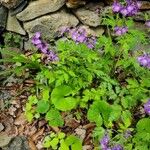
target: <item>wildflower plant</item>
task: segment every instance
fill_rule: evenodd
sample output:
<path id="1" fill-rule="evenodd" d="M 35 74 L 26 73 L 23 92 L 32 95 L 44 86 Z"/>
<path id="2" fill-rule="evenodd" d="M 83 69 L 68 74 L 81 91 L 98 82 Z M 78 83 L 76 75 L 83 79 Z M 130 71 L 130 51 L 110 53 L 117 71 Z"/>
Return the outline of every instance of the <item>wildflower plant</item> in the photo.
<path id="1" fill-rule="evenodd" d="M 112 7 L 112 11 L 103 18 L 103 24 L 107 29 L 107 35 L 103 35 L 99 37 L 88 35 L 85 29 L 77 27 L 73 28 L 64 27 L 60 29 L 60 39 L 55 42 L 55 49 L 50 49 L 48 43 L 42 39 L 41 33 L 37 32 L 31 40 L 37 51 L 30 56 L 23 55 L 19 56 L 13 55 L 12 61 L 21 62 L 20 67 L 26 66 L 29 70 L 35 66 L 37 67 L 36 72 L 33 76 L 36 84 L 33 91 L 26 102 L 25 114 L 29 122 L 30 121 L 43 117 L 45 118 L 50 126 L 65 126 L 65 122 L 63 117 L 62 112 L 73 113 L 79 108 L 85 111 L 87 120 L 96 126 L 93 132 L 93 146 L 95 149 L 106 150 L 149 150 L 150 144 L 150 122 L 149 113 L 150 107 L 149 103 L 150 93 L 150 49 L 146 49 L 134 48 L 139 44 L 144 46 L 149 44 L 149 37 L 144 33 L 134 28 L 134 24 L 132 16 L 138 12 L 139 3 L 128 0 L 122 3 L 116 1 Z M 56 138 L 53 146 L 57 149 L 60 144 L 60 139 Z M 51 146 L 51 138 L 46 141 L 46 147 Z M 139 108 L 141 108 L 141 114 Z"/>

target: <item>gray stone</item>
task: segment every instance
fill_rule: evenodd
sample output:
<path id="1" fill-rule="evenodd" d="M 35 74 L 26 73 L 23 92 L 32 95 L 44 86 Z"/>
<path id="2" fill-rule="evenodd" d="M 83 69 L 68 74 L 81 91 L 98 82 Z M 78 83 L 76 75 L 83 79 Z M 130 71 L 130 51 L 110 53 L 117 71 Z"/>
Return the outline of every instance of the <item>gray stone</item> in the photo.
<path id="1" fill-rule="evenodd" d="M 0 133 L 4 128 L 4 127 L 2 123 L 0 123 Z"/>
<path id="2" fill-rule="evenodd" d="M 150 10 L 150 1 L 146 0 L 148 1 L 144 0 L 146 1 L 137 1 L 141 4 L 140 9 L 141 10 Z"/>
<path id="3" fill-rule="evenodd" d="M 7 18 L 8 12 L 7 8 L 6 8 L 0 4 L 0 35 L 1 33 L 5 28 L 7 23 Z"/>
<path id="4" fill-rule="evenodd" d="M 91 26 L 92 27 L 96 27 L 100 25 L 101 23 L 101 17 L 100 13 L 104 4 L 100 2 L 98 3 L 90 3 L 88 4 L 84 7 L 83 7 L 76 9 L 73 11 L 80 21 L 85 25 Z"/>
<path id="5" fill-rule="evenodd" d="M 18 137 L 14 137 L 9 144 L 5 147 L 4 146 L 2 150 L 30 150 L 29 146 L 28 145 L 27 139 L 25 137 L 19 136 Z"/>
<path id="6" fill-rule="evenodd" d="M 1 148 L 9 144 L 12 138 L 13 137 L 8 136 L 6 133 L 0 133 L 0 148 Z"/>
<path id="7" fill-rule="evenodd" d="M 86 4 L 86 1 L 84 0 L 78 0 L 74 1 L 72 0 L 68 0 L 66 4 L 67 7 L 70 8 L 77 8 L 78 7 Z"/>
<path id="8" fill-rule="evenodd" d="M 148 18 L 146 19 L 150 20 L 150 10 L 146 10 L 148 11 L 142 11 L 138 12 L 134 17 L 133 15 L 133 19 L 137 21 L 145 21 L 145 16 L 146 14 Z"/>
<path id="9" fill-rule="evenodd" d="M 21 35 L 25 35 L 26 33 L 22 27 L 21 26 L 19 22 L 16 18 L 15 16 L 11 16 L 9 12 L 7 23 L 6 30 L 21 34 Z"/>
<path id="10" fill-rule="evenodd" d="M 21 12 L 22 13 L 17 14 L 17 18 L 22 21 L 28 21 L 38 17 L 49 13 L 54 12 L 61 8 L 65 3 L 65 0 L 36 0 L 38 1 L 34 1 L 30 3 L 29 3 L 28 7 Z"/>
<path id="11" fill-rule="evenodd" d="M 136 51 L 143 51 L 150 50 L 150 44 L 146 44 L 146 45 L 139 42 L 139 44 L 138 42 L 134 48 L 133 46 L 133 50 Z M 142 32 L 145 32 L 147 34 L 148 33 L 148 29 L 149 29 L 146 25 L 140 22 L 135 22 L 134 30 L 135 29 L 136 29 Z M 150 39 L 150 34 L 148 35 L 149 37 Z"/>
<path id="12" fill-rule="evenodd" d="M 79 136 L 81 140 L 85 140 L 84 139 L 86 136 L 86 130 L 81 128 L 76 128 L 75 131 L 75 133 Z"/>
<path id="13" fill-rule="evenodd" d="M 26 6 L 28 4 L 28 0 L 19 0 L 17 4 L 12 8 L 10 9 L 11 13 L 12 16 L 17 14 L 21 12 Z"/>
<path id="14" fill-rule="evenodd" d="M 24 23 L 24 27 L 27 32 L 28 32 L 30 39 L 34 33 L 37 32 L 41 32 L 44 38 L 48 39 L 55 38 L 56 35 L 59 30 L 62 26 L 69 26 L 69 27 L 73 26 L 73 27 L 77 25 L 79 23 L 78 19 L 74 16 L 68 13 L 64 10 L 62 10 L 53 14 L 48 15 L 41 17 L 29 22 Z"/>
<path id="15" fill-rule="evenodd" d="M 19 0 L 0 0 L 0 1 L 2 4 L 3 5 L 8 8 L 11 8 L 15 6 Z"/>
<path id="16" fill-rule="evenodd" d="M 88 35 L 92 35 L 97 37 L 101 36 L 104 32 L 104 28 L 100 26 L 98 27 L 91 27 L 84 25 L 80 25 L 80 27 L 85 29 Z"/>

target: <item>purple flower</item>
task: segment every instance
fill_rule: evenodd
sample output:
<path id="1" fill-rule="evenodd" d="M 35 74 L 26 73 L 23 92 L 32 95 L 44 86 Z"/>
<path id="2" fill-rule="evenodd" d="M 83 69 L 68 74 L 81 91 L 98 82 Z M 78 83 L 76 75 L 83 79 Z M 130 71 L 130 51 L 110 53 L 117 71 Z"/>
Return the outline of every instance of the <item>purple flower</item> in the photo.
<path id="1" fill-rule="evenodd" d="M 145 114 L 146 112 L 150 117 L 150 98 L 144 105 Z"/>
<path id="2" fill-rule="evenodd" d="M 44 42 L 42 42 L 39 46 L 40 51 L 45 54 L 47 53 L 48 48 L 48 44 Z M 38 44 L 36 47 L 38 48 Z"/>
<path id="3" fill-rule="evenodd" d="M 34 45 L 41 44 L 42 43 L 40 39 L 41 33 L 40 32 L 36 32 L 34 36 L 33 36 L 31 41 Z"/>
<path id="4" fill-rule="evenodd" d="M 59 59 L 57 55 L 52 51 L 51 50 L 47 52 L 47 58 L 48 60 L 53 62 L 54 61 L 58 61 Z"/>
<path id="5" fill-rule="evenodd" d="M 88 48 L 93 49 L 95 47 L 96 41 L 96 37 L 92 36 L 94 37 L 88 37 L 85 43 L 86 44 Z"/>
<path id="6" fill-rule="evenodd" d="M 146 54 L 143 55 L 138 57 L 137 59 L 141 66 L 145 67 L 150 69 L 150 55 Z"/>
<path id="7" fill-rule="evenodd" d="M 146 26 L 150 28 L 150 20 L 147 20 L 145 23 Z"/>
<path id="8" fill-rule="evenodd" d="M 108 135 L 107 134 L 101 139 L 100 143 L 102 150 L 108 150 L 108 147 L 110 139 Z"/>
<path id="9" fill-rule="evenodd" d="M 125 8 L 127 9 L 128 13 L 132 13 L 132 12 L 135 8 L 134 9 L 134 5 L 129 5 Z"/>
<path id="10" fill-rule="evenodd" d="M 114 2 L 112 6 L 112 7 L 113 12 L 117 13 L 120 12 L 121 8 L 122 10 L 122 5 L 118 2 Z"/>
<path id="11" fill-rule="evenodd" d="M 77 29 L 73 29 L 71 32 L 71 37 L 75 42 L 80 43 L 84 43 L 86 40 L 86 33 L 85 29 L 81 28 Z"/>
<path id="12" fill-rule="evenodd" d="M 137 8 L 140 9 L 142 5 L 142 3 L 138 1 L 136 4 L 137 4 Z"/>
<path id="13" fill-rule="evenodd" d="M 132 3 L 132 0 L 126 0 L 126 2 L 128 5 Z"/>
<path id="14" fill-rule="evenodd" d="M 69 33 L 70 29 L 69 27 L 61 27 L 59 31 L 60 31 L 60 36 L 62 36 L 66 33 Z"/>
<path id="15" fill-rule="evenodd" d="M 128 30 L 128 28 L 126 27 L 122 27 L 121 32 L 122 30 L 122 34 L 125 34 Z"/>
<path id="16" fill-rule="evenodd" d="M 111 150 L 123 150 L 123 147 L 122 146 L 118 144 L 119 145 L 115 145 Z"/>
<path id="17" fill-rule="evenodd" d="M 124 34 L 128 31 L 128 28 L 126 27 L 122 27 L 116 26 L 114 29 L 115 35 L 120 36 Z"/>
<path id="18" fill-rule="evenodd" d="M 131 0 L 126 0 L 126 5 L 121 5 L 120 3 L 115 1 L 112 6 L 112 8 L 113 12 L 118 13 L 120 13 L 124 16 L 132 16 L 136 14 L 137 13 L 140 6 L 140 3 L 136 2 L 134 2 Z"/>
<path id="19" fill-rule="evenodd" d="M 50 62 L 56 61 L 60 60 L 59 59 L 57 55 L 52 51 L 49 51 L 48 46 L 48 45 L 45 41 L 44 43 L 41 39 L 40 40 L 41 36 L 40 32 L 36 32 L 34 36 L 32 38 L 32 42 L 36 47 L 36 48 L 42 52 L 44 55 L 45 53 L 46 58 L 47 56 L 47 61 L 52 61 Z"/>
<path id="20" fill-rule="evenodd" d="M 120 12 L 123 16 L 127 16 L 128 15 L 128 11 L 126 7 L 123 7 L 120 11 Z"/>
<path id="21" fill-rule="evenodd" d="M 131 133 L 130 129 L 129 131 L 128 129 L 124 134 L 124 136 L 126 139 L 132 136 Z"/>

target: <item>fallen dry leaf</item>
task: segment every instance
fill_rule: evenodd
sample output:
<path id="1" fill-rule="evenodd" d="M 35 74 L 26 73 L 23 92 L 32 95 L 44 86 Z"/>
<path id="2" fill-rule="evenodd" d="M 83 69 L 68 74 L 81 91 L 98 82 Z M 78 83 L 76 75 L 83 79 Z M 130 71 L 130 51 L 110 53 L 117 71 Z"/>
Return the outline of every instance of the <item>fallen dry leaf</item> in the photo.
<path id="1" fill-rule="evenodd" d="M 25 117 L 24 113 L 21 113 L 17 119 L 16 117 L 14 124 L 17 125 L 22 125 L 26 123 L 27 121 Z"/>
<path id="2" fill-rule="evenodd" d="M 37 149 L 35 144 L 31 138 L 28 138 L 28 143 L 31 150 L 39 150 Z"/>
<path id="3" fill-rule="evenodd" d="M 37 132 L 31 136 L 31 138 L 33 141 L 37 141 L 37 138 L 42 135 L 43 135 L 44 129 L 43 127 L 42 129 L 41 129 Z"/>

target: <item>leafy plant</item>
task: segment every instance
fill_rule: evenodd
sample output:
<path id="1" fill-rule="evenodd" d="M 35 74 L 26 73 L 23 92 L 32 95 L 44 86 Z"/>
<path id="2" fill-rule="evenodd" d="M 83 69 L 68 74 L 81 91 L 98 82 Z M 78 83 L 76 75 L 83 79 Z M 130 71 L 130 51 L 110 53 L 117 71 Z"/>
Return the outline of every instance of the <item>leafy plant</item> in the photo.
<path id="1" fill-rule="evenodd" d="M 29 96 L 28 101 L 26 104 L 25 113 L 29 121 L 40 117 L 45 118 L 50 126 L 63 126 L 65 123 L 64 119 L 61 114 L 65 112 L 69 113 L 73 110 L 76 114 L 77 109 L 83 110 L 87 116 L 79 117 L 81 120 L 85 118 L 96 126 L 93 132 L 94 147 L 98 149 L 99 145 L 99 141 L 108 135 L 110 139 L 108 141 L 105 146 L 112 149 L 115 147 L 123 146 L 125 150 L 138 150 L 143 149 L 148 150 L 150 146 L 149 143 L 150 138 L 149 127 L 150 121 L 143 109 L 143 103 L 145 103 L 150 96 L 150 72 L 149 68 L 141 65 L 138 61 L 138 56 L 145 53 L 149 56 L 149 50 L 144 50 L 144 53 L 136 46 L 140 44 L 144 45 L 149 44 L 149 39 L 146 34 L 134 28 L 134 23 L 131 17 L 126 18 L 116 14 L 117 15 L 111 14 L 105 16 L 103 23 L 107 28 L 108 35 L 103 35 L 97 38 L 95 43 L 95 39 L 90 43 L 90 37 L 82 37 L 84 42 L 76 37 L 77 40 L 73 39 L 71 35 L 68 37 L 59 39 L 55 44 L 55 52 L 57 55 L 48 50 L 44 53 L 38 50 L 33 51 L 32 55 L 28 56 L 19 53 L 10 52 L 4 48 L 0 50 L 3 53 L 7 53 L 13 57 L 10 59 L 1 59 L 0 62 L 14 62 L 15 64 L 11 72 L 17 73 L 21 73 L 24 68 L 29 69 L 30 72 L 36 83 L 35 88 L 34 86 L 36 92 Z M 44 147 L 48 148 L 64 150 L 78 150 L 82 149 L 81 141 L 73 135 L 67 136 L 63 133 L 56 134 L 52 133 L 44 139 Z M 57 61 L 47 60 L 51 56 L 58 56 Z M 116 34 L 116 28 L 121 32 L 124 28 L 126 30 L 120 34 Z M 78 33 L 79 36 L 84 36 L 82 33 L 75 29 Z M 142 110 L 143 115 L 138 111 L 139 106 Z M 127 138 L 126 134 L 127 130 L 131 132 Z"/>
<path id="2" fill-rule="evenodd" d="M 43 144 L 45 148 L 52 148 L 53 150 L 57 149 L 62 150 L 82 150 L 82 144 L 81 142 L 76 136 L 72 135 L 67 136 L 62 132 L 57 133 L 59 134 L 52 133 L 49 135 L 45 137 Z"/>

